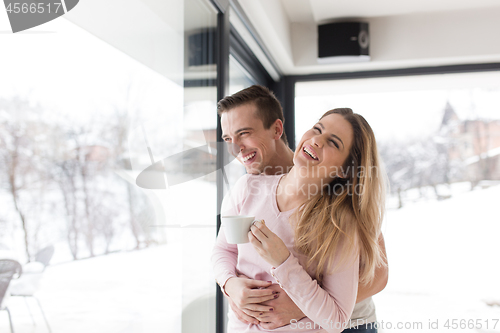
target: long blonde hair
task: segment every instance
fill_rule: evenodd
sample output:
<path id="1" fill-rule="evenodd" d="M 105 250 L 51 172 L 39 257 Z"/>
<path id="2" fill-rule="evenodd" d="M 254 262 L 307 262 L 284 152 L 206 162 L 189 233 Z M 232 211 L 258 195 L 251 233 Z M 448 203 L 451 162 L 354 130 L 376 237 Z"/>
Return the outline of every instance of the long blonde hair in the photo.
<path id="1" fill-rule="evenodd" d="M 315 267 L 315 277 L 318 283 L 322 283 L 323 273 L 333 271 L 344 263 L 359 247 L 360 265 L 360 283 L 371 283 L 374 277 L 376 267 L 385 265 L 385 259 L 379 245 L 378 239 L 380 235 L 385 203 L 385 196 L 386 176 L 381 166 L 374 135 L 372 129 L 363 117 L 348 108 L 338 108 L 326 112 L 320 119 L 332 114 L 340 114 L 351 124 L 353 131 L 353 139 L 349 154 L 343 166 L 344 178 L 336 178 L 319 194 L 306 201 L 296 212 L 295 246 L 297 250 L 308 257 L 308 268 Z M 332 264 L 334 256 L 339 256 L 340 260 L 334 268 Z"/>

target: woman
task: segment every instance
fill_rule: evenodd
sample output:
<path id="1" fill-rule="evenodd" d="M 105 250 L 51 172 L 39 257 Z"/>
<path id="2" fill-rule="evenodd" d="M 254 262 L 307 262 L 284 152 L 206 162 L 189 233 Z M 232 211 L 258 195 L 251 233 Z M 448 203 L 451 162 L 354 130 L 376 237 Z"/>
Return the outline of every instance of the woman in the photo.
<path id="1" fill-rule="evenodd" d="M 351 109 L 334 109 L 324 114 L 316 125 L 304 134 L 294 155 L 294 166 L 288 174 L 276 176 L 246 175 L 240 179 L 233 190 L 232 200 L 225 200 L 222 211 L 226 215 L 251 215 L 263 221 L 254 224 L 248 234 L 250 243 L 237 245 L 227 244 L 222 228 L 212 256 L 216 278 L 223 291 L 241 307 L 262 314 L 273 309 L 260 304 L 277 296 L 264 289 L 254 289 L 247 293 L 240 292 L 245 282 L 245 278 L 237 278 L 238 273 L 253 279 L 266 281 L 273 280 L 280 285 L 307 317 L 274 330 L 294 332 L 300 331 L 317 332 L 319 328 L 331 332 L 341 332 L 346 326 L 355 303 L 358 281 L 369 283 L 373 277 L 376 266 L 383 264 L 378 243 L 383 213 L 385 188 L 384 175 L 380 168 L 375 140 L 372 130 L 362 116 L 353 113 Z M 249 332 L 261 330 L 259 326 L 241 323 L 230 311 L 228 332 Z"/>

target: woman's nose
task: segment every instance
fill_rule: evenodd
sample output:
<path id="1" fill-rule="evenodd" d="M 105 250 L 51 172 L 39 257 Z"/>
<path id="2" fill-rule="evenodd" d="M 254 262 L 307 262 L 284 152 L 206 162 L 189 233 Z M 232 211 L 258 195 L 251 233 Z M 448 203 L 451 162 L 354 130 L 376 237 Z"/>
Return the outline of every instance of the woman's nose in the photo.
<path id="1" fill-rule="evenodd" d="M 319 148 L 321 148 L 323 144 L 323 143 L 322 139 L 318 136 L 314 136 L 316 137 L 313 137 L 312 142 L 313 146 L 315 146 Z"/>

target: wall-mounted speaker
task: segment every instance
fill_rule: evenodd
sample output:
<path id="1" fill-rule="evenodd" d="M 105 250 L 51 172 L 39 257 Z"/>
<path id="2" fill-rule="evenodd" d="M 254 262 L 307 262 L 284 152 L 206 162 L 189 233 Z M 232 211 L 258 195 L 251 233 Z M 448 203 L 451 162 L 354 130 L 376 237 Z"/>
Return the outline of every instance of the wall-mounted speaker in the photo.
<path id="1" fill-rule="evenodd" d="M 370 61 L 369 50 L 370 40 L 368 27 L 368 23 L 364 22 L 338 22 L 318 26 L 318 63 L 332 63 L 349 62 Z"/>

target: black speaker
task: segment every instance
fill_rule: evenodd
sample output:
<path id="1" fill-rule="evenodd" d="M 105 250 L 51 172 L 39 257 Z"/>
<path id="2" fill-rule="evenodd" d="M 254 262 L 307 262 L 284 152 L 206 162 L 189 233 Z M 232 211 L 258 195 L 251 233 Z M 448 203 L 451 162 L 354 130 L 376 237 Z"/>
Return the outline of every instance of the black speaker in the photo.
<path id="1" fill-rule="evenodd" d="M 364 22 L 337 22 L 318 26 L 318 62 L 323 63 L 335 62 L 335 58 L 341 58 L 345 60 L 351 59 L 354 61 L 365 61 L 369 60 L 369 46 L 370 42 L 369 37 L 368 23 Z"/>

